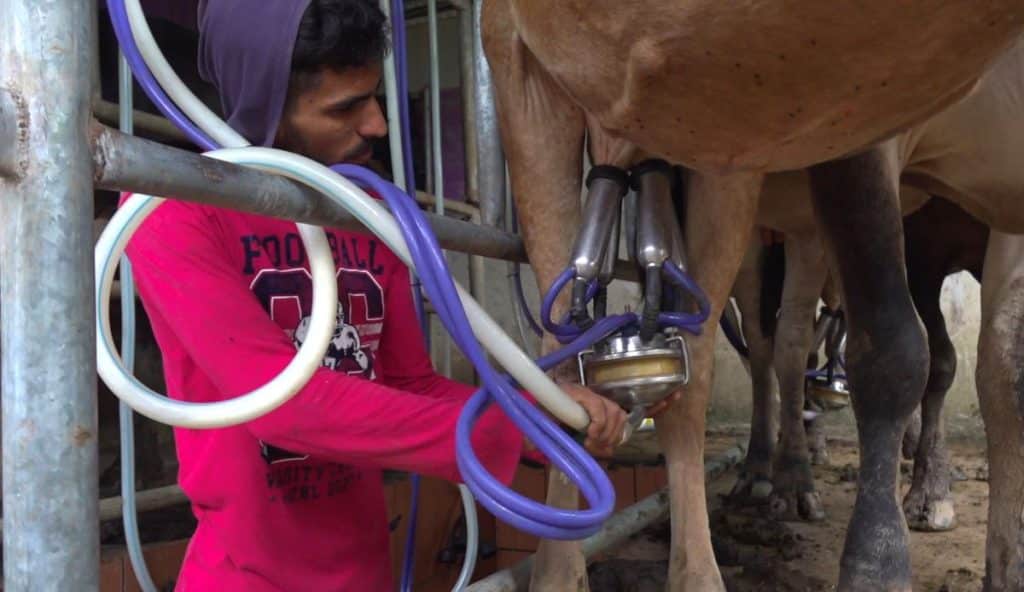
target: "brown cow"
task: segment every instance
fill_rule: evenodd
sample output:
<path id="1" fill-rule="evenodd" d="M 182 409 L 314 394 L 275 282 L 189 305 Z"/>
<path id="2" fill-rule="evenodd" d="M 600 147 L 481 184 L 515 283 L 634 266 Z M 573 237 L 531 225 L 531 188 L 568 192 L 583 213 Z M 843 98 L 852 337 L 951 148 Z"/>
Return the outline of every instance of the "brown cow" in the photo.
<path id="1" fill-rule="evenodd" d="M 896 152 L 876 143 L 939 112 L 966 95 L 995 60 L 1013 44 L 1024 26 L 1024 0 L 873 0 L 839 4 L 814 0 L 679 0 L 668 2 L 605 0 L 542 2 L 487 0 L 483 15 L 484 44 L 494 77 L 502 136 L 528 252 L 542 290 L 566 267 L 574 227 L 579 227 L 581 158 L 586 135 L 592 163 L 626 168 L 641 158 L 657 156 L 692 168 L 685 232 L 690 271 L 710 298 L 712 319 L 721 315 L 753 226 L 763 173 L 809 167 L 816 214 L 841 285 L 848 321 L 848 365 L 862 449 L 858 496 L 842 559 L 840 590 L 908 590 L 911 582 L 906 526 L 896 498 L 899 439 L 927 381 L 927 343 L 910 298 L 903 267 Z M 714 327 L 690 341 L 693 374 L 685 397 L 660 419 L 658 432 L 669 469 L 672 521 L 669 590 L 702 591 L 724 590 L 710 544 L 702 465 L 705 412 L 709 395 Z M 585 588 L 585 566 L 576 544 L 543 542 L 533 584 L 547 591 Z M 989 571 L 1013 571 L 1007 587 L 1020 588 L 1022 538 L 1004 540 L 1004 552 L 990 551 Z M 987 209 L 1004 223 L 1024 222 L 1024 207 L 1002 202 Z M 575 504 L 576 494 L 554 477 L 548 500 Z M 1020 533 L 1020 514 L 1008 522 Z"/>

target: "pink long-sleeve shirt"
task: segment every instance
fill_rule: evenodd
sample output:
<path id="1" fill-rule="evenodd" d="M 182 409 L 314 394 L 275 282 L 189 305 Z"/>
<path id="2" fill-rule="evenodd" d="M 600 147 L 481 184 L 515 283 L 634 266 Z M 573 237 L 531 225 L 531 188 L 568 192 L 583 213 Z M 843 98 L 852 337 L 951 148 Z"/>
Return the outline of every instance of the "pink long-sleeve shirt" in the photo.
<path id="1" fill-rule="evenodd" d="M 393 468 L 459 481 L 453 437 L 461 406 L 474 389 L 439 376 L 432 368 L 413 309 L 408 269 L 373 235 L 328 230 L 329 243 L 336 262 L 339 300 L 338 327 L 322 367 L 295 397 L 263 417 L 235 427 L 205 430 L 175 429 L 180 482 L 198 520 L 176 587 L 182 591 L 389 591 L 392 583 L 382 468 Z M 311 282 L 306 254 L 294 224 L 286 221 L 168 199 L 148 218 L 127 246 L 140 296 L 162 352 L 168 396 L 194 403 L 233 398 L 263 384 L 283 369 L 304 337 L 311 308 Z M 522 434 L 494 407 L 479 420 L 473 439 L 478 455 L 491 472 L 508 484 L 522 452 Z"/>

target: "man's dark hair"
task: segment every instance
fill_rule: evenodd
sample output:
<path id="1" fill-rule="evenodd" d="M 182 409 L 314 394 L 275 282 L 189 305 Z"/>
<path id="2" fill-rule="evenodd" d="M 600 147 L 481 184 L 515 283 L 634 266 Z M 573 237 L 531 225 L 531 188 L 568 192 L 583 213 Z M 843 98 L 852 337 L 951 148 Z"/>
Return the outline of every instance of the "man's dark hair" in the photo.
<path id="1" fill-rule="evenodd" d="M 290 92 L 301 91 L 315 83 L 317 73 L 326 68 L 337 71 L 368 66 L 383 59 L 389 50 L 388 25 L 386 18 L 374 0 L 311 0 L 300 21 L 291 64 Z"/>

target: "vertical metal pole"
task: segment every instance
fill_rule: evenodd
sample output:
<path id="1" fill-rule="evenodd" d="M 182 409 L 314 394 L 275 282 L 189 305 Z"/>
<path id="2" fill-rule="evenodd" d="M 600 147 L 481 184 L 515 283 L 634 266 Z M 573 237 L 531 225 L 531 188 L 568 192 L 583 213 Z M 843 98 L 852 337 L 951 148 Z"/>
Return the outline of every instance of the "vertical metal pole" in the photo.
<path id="1" fill-rule="evenodd" d="M 477 170 L 476 170 L 480 209 L 483 223 L 492 226 L 501 226 L 505 207 L 504 193 L 505 189 L 505 162 L 501 142 L 491 72 L 482 46 L 481 25 L 482 0 L 473 0 L 474 94 Z"/>
<path id="2" fill-rule="evenodd" d="M 481 216 L 480 220 L 484 225 L 496 226 L 501 224 L 503 217 L 505 181 L 505 164 L 501 145 L 490 69 L 482 48 L 481 25 L 482 0 L 472 0 L 471 31 L 473 74 L 472 82 L 473 98 L 471 105 L 473 112 L 473 153 L 476 163 L 473 172 Z M 474 296 L 482 305 L 485 301 L 486 268 L 481 258 L 473 257 L 470 261 L 470 286 Z"/>
<path id="3" fill-rule="evenodd" d="M 424 191 L 428 192 L 434 195 L 435 201 L 435 213 L 437 209 L 438 202 L 443 203 L 440 195 L 437 191 L 434 174 L 434 168 L 431 164 L 434 158 L 432 135 L 433 134 L 431 113 L 432 109 L 432 98 L 428 88 L 422 93 L 423 101 L 423 113 L 424 135 L 423 142 L 426 166 L 425 169 L 425 180 Z M 442 204 L 442 211 L 436 213 L 443 215 L 443 205 Z"/>
<path id="4" fill-rule="evenodd" d="M 99 562 L 95 324 L 93 315 L 92 162 L 87 135 L 92 94 L 93 21 L 89 0 L 5 0 L 0 3 L 0 88 L 10 88 L 22 106 L 18 116 L 25 144 L 23 174 L 0 184 L 0 224 L 3 318 L 2 328 L 3 502 L 3 563 L 5 592 L 74 591 L 99 590 Z"/>
<path id="5" fill-rule="evenodd" d="M 407 188 L 403 164 L 402 138 L 399 111 L 399 104 L 394 50 L 385 55 L 384 64 L 384 76 L 389 143 L 392 173 L 394 184 L 404 191 Z M 389 0 L 380 0 L 379 4 L 387 20 L 391 23 L 391 9 Z"/>
<path id="6" fill-rule="evenodd" d="M 439 48 L 437 22 L 437 0 L 428 0 L 428 31 L 430 62 L 429 107 L 429 121 L 431 154 L 433 158 L 428 161 L 432 163 L 433 176 L 432 190 L 435 196 L 435 214 L 444 215 L 444 199 L 445 195 L 443 177 L 443 166 L 441 108 L 439 62 Z"/>
<path id="7" fill-rule="evenodd" d="M 479 204 L 478 172 L 475 94 L 474 18 L 472 9 L 459 11 L 461 84 L 462 96 L 464 149 L 465 155 L 465 183 L 467 202 Z"/>
<path id="8" fill-rule="evenodd" d="M 435 214 L 445 215 L 445 195 L 443 167 L 441 109 L 438 25 L 437 0 L 428 0 L 428 39 L 430 62 L 429 90 L 425 104 L 429 108 L 425 109 L 428 134 L 427 145 L 430 164 L 427 168 L 431 178 L 430 186 L 435 198 Z M 442 369 L 445 376 L 451 378 L 451 336 L 443 334 L 439 344 L 442 354 Z M 444 257 L 448 259 L 447 252 Z"/>
<path id="9" fill-rule="evenodd" d="M 471 8 L 459 11 L 460 41 L 461 81 L 463 103 L 466 190 L 468 199 L 471 203 L 480 204 L 479 169 L 476 123 L 476 61 L 475 40 L 476 32 L 474 10 Z M 469 276 L 470 292 L 479 303 L 484 306 L 485 267 L 483 259 L 472 255 L 469 259 Z"/>
<path id="10" fill-rule="evenodd" d="M 90 43 L 90 49 L 92 53 L 91 62 L 91 90 L 93 94 L 92 101 L 97 102 L 102 99 L 101 80 L 101 61 L 99 37 L 99 15 L 98 4 L 100 0 L 95 0 L 89 3 L 89 17 L 93 22 L 93 26 Z"/>

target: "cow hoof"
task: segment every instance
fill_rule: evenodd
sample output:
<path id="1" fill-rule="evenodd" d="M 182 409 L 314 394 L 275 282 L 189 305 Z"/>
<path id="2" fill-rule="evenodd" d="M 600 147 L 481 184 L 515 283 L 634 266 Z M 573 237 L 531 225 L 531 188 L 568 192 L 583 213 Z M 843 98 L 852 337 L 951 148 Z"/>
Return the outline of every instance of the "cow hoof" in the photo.
<path id="1" fill-rule="evenodd" d="M 912 530 L 922 532 L 943 532 L 953 530 L 956 526 L 956 515 L 952 499 L 926 500 L 922 503 L 915 503 L 908 495 L 908 499 L 904 506 L 904 512 L 908 527 Z"/>
<path id="2" fill-rule="evenodd" d="M 792 492 L 787 494 L 780 493 L 773 496 L 769 504 L 769 510 L 775 518 L 785 521 L 796 521 L 819 522 L 824 520 L 826 515 L 818 492 Z"/>
<path id="3" fill-rule="evenodd" d="M 798 508 L 801 519 L 811 522 L 819 522 L 824 520 L 826 516 L 819 494 L 816 492 L 805 492 L 798 495 Z"/>
<path id="4" fill-rule="evenodd" d="M 750 498 L 762 500 L 767 499 L 771 494 L 774 488 L 772 482 L 765 480 L 759 480 L 754 482 L 750 489 Z"/>
<path id="5" fill-rule="evenodd" d="M 760 473 L 752 473 L 744 472 L 738 477 L 736 482 L 728 495 L 729 500 L 741 505 L 745 505 L 762 502 L 771 495 L 774 487 L 769 478 Z"/>
<path id="6" fill-rule="evenodd" d="M 810 460 L 804 448 L 804 455 L 779 455 L 775 460 L 773 475 L 775 490 L 773 497 L 778 498 L 773 506 L 780 510 L 780 519 L 790 521 L 821 521 L 825 515 L 820 499 L 815 489 Z"/>

